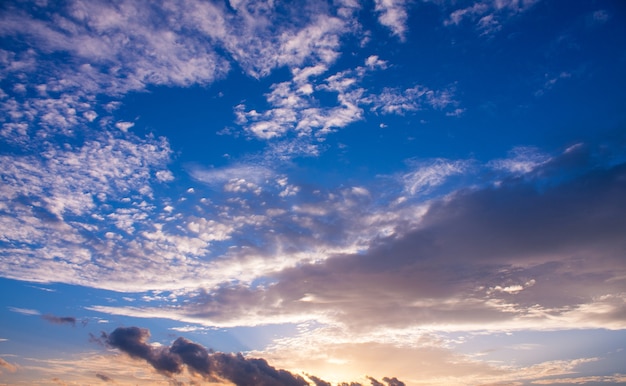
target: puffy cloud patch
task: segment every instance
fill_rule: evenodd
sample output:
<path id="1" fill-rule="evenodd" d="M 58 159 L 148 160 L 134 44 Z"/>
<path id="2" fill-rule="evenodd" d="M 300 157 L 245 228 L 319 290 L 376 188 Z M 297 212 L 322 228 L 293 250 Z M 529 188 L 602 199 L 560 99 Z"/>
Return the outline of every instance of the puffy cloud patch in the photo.
<path id="1" fill-rule="evenodd" d="M 404 0 L 375 0 L 375 10 L 378 15 L 378 20 L 381 24 L 390 29 L 393 34 L 397 36 L 400 40 L 404 41 L 406 36 L 408 15 L 406 8 L 408 3 Z"/>

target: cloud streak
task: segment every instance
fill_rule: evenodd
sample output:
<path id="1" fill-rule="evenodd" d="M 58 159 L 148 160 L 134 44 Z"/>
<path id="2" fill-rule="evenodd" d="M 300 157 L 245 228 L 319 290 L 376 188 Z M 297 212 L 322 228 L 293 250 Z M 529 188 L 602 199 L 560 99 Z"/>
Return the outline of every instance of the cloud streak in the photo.
<path id="1" fill-rule="evenodd" d="M 68 316 L 66 317 L 61 317 L 49 314 L 44 314 L 46 315 L 42 315 L 42 319 L 43 319 L 53 324 L 69 324 L 73 326 L 77 325 L 76 324 L 76 319 L 77 318 Z"/>

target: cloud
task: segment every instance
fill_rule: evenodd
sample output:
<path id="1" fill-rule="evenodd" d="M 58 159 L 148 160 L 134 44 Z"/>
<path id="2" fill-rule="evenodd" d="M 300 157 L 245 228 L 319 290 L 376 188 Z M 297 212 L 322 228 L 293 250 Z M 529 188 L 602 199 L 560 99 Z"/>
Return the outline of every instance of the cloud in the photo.
<path id="1" fill-rule="evenodd" d="M 181 363 L 180 358 L 172 353 L 168 349 L 161 347 L 153 347 L 146 343 L 150 335 L 148 330 L 135 327 L 128 328 L 119 328 L 115 330 L 107 336 L 106 343 L 112 347 L 117 348 L 128 354 L 132 357 L 146 360 L 157 370 L 169 374 L 177 373 L 181 371 Z"/>
<path id="2" fill-rule="evenodd" d="M 626 374 L 612 374 L 614 375 L 596 376 L 581 376 L 575 377 L 557 378 L 537 380 L 533 381 L 532 384 L 549 385 L 555 385 L 564 384 L 571 385 L 600 384 L 604 383 L 609 384 L 621 384 L 626 382 Z"/>
<path id="3" fill-rule="evenodd" d="M 395 88 L 386 88 L 379 94 L 370 96 L 372 104 L 371 111 L 379 111 L 384 114 L 394 114 L 403 115 L 407 113 L 422 110 L 427 107 L 437 110 L 443 110 L 449 107 L 456 107 L 460 103 L 454 99 L 454 87 L 450 87 L 442 90 L 433 90 L 421 85 L 416 86 L 403 90 Z M 457 109 L 447 113 L 454 117 Z"/>
<path id="4" fill-rule="evenodd" d="M 406 192 L 412 195 L 427 193 L 436 187 L 444 183 L 451 176 L 465 173 L 470 167 L 472 162 L 466 161 L 453 161 L 442 159 L 437 159 L 430 161 L 410 162 L 410 165 L 414 170 L 401 176 Z"/>
<path id="5" fill-rule="evenodd" d="M 180 373 L 186 368 L 193 374 L 197 374 L 212 382 L 221 382 L 228 381 L 238 385 L 295 386 L 302 386 L 309 385 L 308 381 L 303 377 L 284 370 L 273 368 L 265 359 L 244 357 L 241 353 L 235 354 L 216 352 L 182 337 L 178 338 L 169 346 L 157 346 L 147 343 L 150 335 L 148 330 L 136 327 L 119 327 L 106 336 L 106 341 L 109 346 L 120 350 L 135 358 L 144 360 L 151 364 L 156 370 L 170 376 Z M 315 376 L 307 374 L 306 377 L 313 382 L 316 386 L 329 385 L 329 383 Z M 386 377 L 382 379 L 390 386 L 403 386 L 404 384 L 396 378 Z M 377 382 L 374 378 L 368 377 L 374 386 Z"/>
<path id="6" fill-rule="evenodd" d="M 195 166 L 190 169 L 190 175 L 197 180 L 212 185 L 225 185 L 232 181 L 242 180 L 251 182 L 258 185 L 267 183 L 268 181 L 276 178 L 278 173 L 262 165 L 246 164 L 240 164 L 221 168 L 208 169 Z"/>
<path id="7" fill-rule="evenodd" d="M 8 307 L 8 308 L 10 311 L 24 315 L 34 316 L 35 315 L 40 315 L 40 312 L 36 310 L 32 309 L 28 309 L 15 307 Z"/>
<path id="8" fill-rule="evenodd" d="M 0 35 L 8 41 L 28 41 L 24 49 L 20 43 L 12 46 L 13 51 L 2 50 L 0 78 L 8 80 L 0 106 L 0 111 L 5 112 L 0 135 L 7 141 L 27 147 L 34 137 L 42 137 L 54 133 L 73 138 L 77 129 L 93 123 L 103 125 L 112 122 L 110 106 L 119 105 L 119 101 L 98 104 L 96 96 L 120 97 L 131 91 L 142 91 L 153 85 L 180 87 L 209 84 L 224 77 L 234 63 L 248 74 L 256 77 L 267 76 L 272 70 L 285 66 L 296 71 L 300 68 L 326 68 L 339 58 L 343 35 L 360 33 L 353 15 L 360 5 L 348 2 L 327 8 L 313 1 L 300 8 L 257 2 L 235 2 L 229 5 L 187 0 L 174 7 L 167 1 L 148 2 L 123 0 L 115 4 L 99 1 L 86 3 L 74 1 L 54 6 L 38 2 L 14 3 L 0 13 Z M 266 120 L 251 127 L 256 135 L 271 137 L 284 130 L 285 124 L 270 126 L 272 120 Z M 133 122 L 119 121 L 112 125 L 125 133 L 133 126 Z M 311 92 L 310 85 L 300 84 L 301 93 Z M 58 55 L 67 55 L 71 60 L 58 61 Z M 277 119 L 282 116 L 278 110 L 273 113 Z"/>
<path id="9" fill-rule="evenodd" d="M 558 82 L 562 82 L 563 80 L 568 79 L 572 77 L 571 72 L 563 71 L 558 74 L 552 75 L 546 73 L 544 76 L 546 79 L 543 87 L 535 92 L 535 96 L 539 97 L 543 95 L 548 91 L 552 89 Z"/>
<path id="10" fill-rule="evenodd" d="M 611 18 L 611 14 L 607 11 L 603 9 L 599 9 L 601 10 L 594 11 L 591 16 L 591 22 L 587 24 L 597 25 L 600 25 L 605 23 Z"/>
<path id="11" fill-rule="evenodd" d="M 482 35 L 490 35 L 500 30 L 503 24 L 513 17 L 529 10 L 541 0 L 525 0 L 521 1 L 515 0 L 482 0 L 478 1 L 474 1 L 473 4 L 466 7 L 457 9 L 450 13 L 448 18 L 444 21 L 444 25 L 448 26 L 453 25 L 458 26 L 465 22 L 470 22 L 474 24 L 474 28 Z"/>
<path id="12" fill-rule="evenodd" d="M 364 67 L 334 74 L 321 81 L 310 79 L 326 68 L 317 66 L 292 70 L 294 74 L 293 80 L 272 85 L 272 91 L 265 96 L 271 108 L 261 113 L 254 109 L 246 111 L 246 106 L 240 105 L 236 107 L 237 123 L 243 126 L 245 130 L 258 139 L 269 140 L 285 137 L 293 132 L 299 137 L 314 137 L 322 139 L 334 130 L 341 128 L 361 119 L 362 115 L 361 107 L 363 90 L 358 87 L 358 81 L 362 78 L 366 71 Z M 336 99 L 336 104 L 328 107 L 318 106 L 317 97 L 320 93 L 332 93 Z"/>
<path id="13" fill-rule="evenodd" d="M 18 367 L 16 365 L 12 364 L 1 358 L 0 359 L 0 369 L 3 369 L 10 372 L 14 372 L 17 371 Z M 2 373 L 0 370 L 0 374 Z"/>
<path id="14" fill-rule="evenodd" d="M 509 157 L 505 159 L 498 159 L 487 162 L 489 166 L 497 170 L 504 170 L 511 174 L 516 174 L 520 175 L 528 173 L 545 164 L 551 160 L 551 156 L 540 152 L 537 148 L 531 147 L 514 147 L 509 153 Z"/>
<path id="15" fill-rule="evenodd" d="M 50 359 L 43 359 L 30 357 L 22 358 L 19 368 L 20 372 L 16 375 L 21 382 L 29 384 L 49 384 L 52 378 L 56 378 L 58 383 L 73 384 L 101 384 L 106 381 L 111 384 L 132 385 L 148 385 L 169 384 L 170 377 L 152 370 L 151 365 L 148 369 L 144 362 L 130 360 L 126 353 L 116 353 L 110 350 L 105 353 L 98 351 L 83 351 L 75 354 L 62 356 Z M 176 380 L 185 384 L 193 384 L 194 378 L 190 373 L 186 372 L 176 376 Z"/>
<path id="16" fill-rule="evenodd" d="M 17 155 L 3 155 L 0 159 L 4 181 L 0 206 L 6 215 L 0 218 L 2 240 L 13 247 L 3 249 L 1 254 L 10 254 L 11 258 L 1 260 L 2 272 L 11 277 L 37 282 L 50 277 L 46 272 L 57 272 L 53 277 L 59 281 L 93 283 L 103 265 L 108 265 L 114 253 L 107 257 L 111 249 L 121 246 L 120 240 L 138 231 L 146 231 L 143 222 L 150 215 L 158 215 L 153 204 L 155 198 L 153 185 L 167 179 L 166 166 L 170 159 L 170 150 L 167 141 L 150 137 L 141 139 L 131 134 L 123 135 L 104 132 L 86 136 L 84 142 L 77 141 L 72 145 L 43 145 L 39 157 L 28 153 Z M 133 249 L 131 240 L 127 239 L 125 248 Z M 40 263 L 32 264 L 36 259 Z"/>
<path id="17" fill-rule="evenodd" d="M 48 314 L 44 314 L 46 315 L 42 315 L 42 318 L 47 321 L 54 324 L 70 324 L 73 326 L 77 325 L 76 324 L 76 318 L 74 317 L 59 317 L 54 315 Z"/>
<path id="18" fill-rule="evenodd" d="M 399 115 L 425 109 L 446 110 L 453 107 L 457 109 L 449 112 L 453 117 L 463 111 L 458 109 L 459 102 L 454 99 L 454 86 L 441 90 L 433 90 L 425 86 L 419 85 L 403 90 L 387 87 L 381 91 L 367 90 L 361 86 L 364 79 L 374 71 L 387 69 L 387 62 L 372 54 L 364 61 L 364 65 L 321 77 L 327 71 L 327 67 L 323 65 L 292 69 L 292 80 L 274 84 L 265 96 L 270 108 L 264 111 L 259 111 L 242 104 L 235 107 L 237 122 L 251 136 L 261 140 L 270 141 L 282 140 L 287 142 L 271 148 L 267 151 L 289 159 L 291 154 L 315 156 L 319 154 L 319 146 L 316 142 L 323 142 L 329 134 L 364 118 L 364 107 L 369 106 L 371 111 Z M 327 106 L 319 106 L 319 99 L 331 96 L 337 102 Z"/>
<path id="19" fill-rule="evenodd" d="M 96 377 L 105 382 L 110 383 L 115 383 L 114 379 L 104 374 L 96 373 Z"/>
<path id="20" fill-rule="evenodd" d="M 77 75 L 88 80 L 83 85 L 86 89 L 103 88 L 108 92 L 124 92 L 143 88 L 147 84 L 191 85 L 210 82 L 228 69 L 228 64 L 217 56 L 210 45 L 199 44 L 202 37 L 196 33 L 184 35 L 180 29 L 172 28 L 174 23 L 180 23 L 183 15 L 161 3 L 159 7 L 147 7 L 145 2 L 124 2 L 114 5 L 104 2 L 93 2 L 87 3 L 71 2 L 64 7 L 54 10 L 34 5 L 46 14 L 50 19 L 38 18 L 35 13 L 27 13 L 26 9 L 13 5 L 11 13 L 2 15 L 5 28 L 0 32 L 6 36 L 25 36 L 44 52 L 68 52 L 78 59 Z M 53 72 L 70 70 L 53 64 Z M 160 21 L 169 19 L 172 25 L 164 25 Z M 47 59 L 44 55 L 39 64 L 44 64 Z M 80 78 L 75 77 L 68 79 L 73 83 Z"/>
<path id="21" fill-rule="evenodd" d="M 378 15 L 378 21 L 383 25 L 391 30 L 393 34 L 399 37 L 401 41 L 404 41 L 406 37 L 407 24 L 408 16 L 406 8 L 406 0 L 375 0 L 375 10 Z"/>
<path id="22" fill-rule="evenodd" d="M 121 121 L 123 122 L 117 122 L 115 125 L 115 127 L 121 130 L 121 131 L 126 132 L 135 125 L 133 122 L 125 122 Z"/>
<path id="23" fill-rule="evenodd" d="M 107 344 L 124 352 L 135 358 L 144 359 L 156 369 L 167 374 L 180 373 L 184 364 L 192 371 L 212 381 L 221 380 L 227 380 L 236 384 L 275 385 L 307 385 L 306 381 L 301 377 L 284 370 L 278 370 L 272 367 L 263 359 L 251 359 L 245 358 L 240 354 L 228 354 L 212 352 L 199 345 L 184 338 L 179 338 L 169 347 L 157 347 L 149 345 L 147 341 L 150 335 L 148 330 L 135 327 L 121 328 L 115 330 L 107 336 Z"/>
<path id="24" fill-rule="evenodd" d="M 368 238 L 369 246 L 357 253 L 331 253 L 324 259 L 303 263 L 265 274 L 272 286 L 228 285 L 190 297 L 185 306 L 157 310 L 97 308 L 101 311 L 133 315 L 158 316 L 211 325 L 229 326 L 297 322 L 315 319 L 321 323 L 340 324 L 353 331 L 387 328 L 402 329 L 417 327 L 445 331 L 504 329 L 559 329 L 568 327 L 623 329 L 624 298 L 622 286 L 626 269 L 621 258 L 624 242 L 622 235 L 626 230 L 626 209 L 621 198 L 626 192 L 625 165 L 620 165 L 607 170 L 596 170 L 556 186 L 533 187 L 534 181 L 514 180 L 482 189 L 464 190 L 432 203 L 419 222 L 405 230 L 397 222 L 395 232 L 388 237 Z"/>

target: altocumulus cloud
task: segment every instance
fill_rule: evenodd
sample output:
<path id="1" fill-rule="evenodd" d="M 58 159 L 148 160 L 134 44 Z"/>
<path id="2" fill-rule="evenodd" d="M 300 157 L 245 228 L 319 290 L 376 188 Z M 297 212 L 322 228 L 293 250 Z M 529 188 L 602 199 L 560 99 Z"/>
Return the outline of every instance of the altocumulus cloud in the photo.
<path id="1" fill-rule="evenodd" d="M 277 369 L 268 364 L 267 360 L 256 358 L 246 358 L 241 353 L 236 354 L 215 352 L 182 337 L 177 338 L 170 346 L 156 346 L 149 343 L 150 334 L 149 330 L 137 327 L 119 327 L 109 334 L 103 334 L 106 343 L 111 347 L 119 349 L 134 358 L 145 360 L 163 375 L 172 376 L 182 372 L 185 367 L 191 372 L 199 375 L 212 382 L 228 381 L 241 386 L 306 386 L 310 383 L 302 377 L 285 370 Z M 382 379 L 390 386 L 401 386 L 405 384 L 395 378 L 386 378 Z M 317 386 L 330 384 L 314 376 L 306 375 Z M 370 377 L 373 386 L 384 385 Z M 98 378 L 104 379 L 99 373 Z"/>

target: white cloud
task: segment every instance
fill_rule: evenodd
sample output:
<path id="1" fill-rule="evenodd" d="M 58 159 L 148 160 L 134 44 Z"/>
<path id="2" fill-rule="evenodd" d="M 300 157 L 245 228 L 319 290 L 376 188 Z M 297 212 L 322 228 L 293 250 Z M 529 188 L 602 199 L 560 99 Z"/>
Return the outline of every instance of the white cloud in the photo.
<path id="1" fill-rule="evenodd" d="M 327 78 L 323 84 L 313 87 L 310 82 L 304 84 L 326 68 L 317 66 L 293 71 L 294 75 L 293 81 L 274 84 L 270 93 L 266 94 L 266 98 L 271 107 L 268 111 L 260 113 L 255 110 L 245 111 L 245 106 L 241 105 L 236 108 L 239 123 L 254 136 L 261 139 L 270 139 L 285 136 L 292 131 L 301 137 L 316 137 L 322 139 L 334 129 L 342 128 L 353 122 L 360 120 L 362 116 L 362 110 L 358 105 L 362 103 L 362 90 L 355 87 L 359 76 L 357 72 L 361 70 L 338 73 Z M 318 107 L 315 93 L 306 90 L 324 91 L 336 93 L 337 103 L 334 107 Z"/>
<path id="2" fill-rule="evenodd" d="M 370 68 L 380 68 L 385 69 L 387 66 L 387 62 L 383 60 L 382 60 L 376 55 L 372 55 L 367 58 L 365 62 L 366 66 Z"/>
<path id="3" fill-rule="evenodd" d="M 352 123 L 363 119 L 363 106 L 371 105 L 371 111 L 379 111 L 385 114 L 402 114 L 427 108 L 439 110 L 445 110 L 452 107 L 457 109 L 447 112 L 448 115 L 457 116 L 463 113 L 454 97 L 454 86 L 441 90 L 432 90 L 424 86 L 418 85 L 403 91 L 387 87 L 379 94 L 369 94 L 360 85 L 361 81 L 372 71 L 380 70 L 388 67 L 386 62 L 374 55 L 365 59 L 365 67 L 359 66 L 354 69 L 338 72 L 322 79 L 315 79 L 326 71 L 327 67 L 322 65 L 292 70 L 293 77 L 292 81 L 273 84 L 270 93 L 266 94 L 266 99 L 271 108 L 263 112 L 253 109 L 247 110 L 244 104 L 236 106 L 235 111 L 238 123 L 253 136 L 265 140 L 274 140 L 295 134 L 299 140 L 306 138 L 324 141 L 327 135 Z M 318 97 L 326 97 L 329 93 L 337 98 L 335 106 L 321 107 L 318 102 Z M 305 147 L 305 155 L 318 153 L 314 145 L 315 150 Z M 288 156 L 289 152 L 284 152 L 282 156 Z"/>
<path id="4" fill-rule="evenodd" d="M 498 31 L 502 28 L 502 24 L 507 22 L 511 18 L 527 11 L 533 7 L 539 0 L 480 0 L 464 8 L 457 9 L 450 13 L 448 19 L 444 20 L 444 25 L 448 26 L 453 25 L 458 26 L 467 20 L 475 24 L 475 28 L 483 35 L 489 35 Z"/>
<path id="5" fill-rule="evenodd" d="M 404 42 L 406 35 L 408 14 L 407 13 L 405 0 L 375 0 L 375 10 L 378 14 L 378 19 L 380 23 L 391 30 L 394 35 L 398 36 Z"/>
<path id="6" fill-rule="evenodd" d="M 39 315 L 42 314 L 38 311 L 33 309 L 29 309 L 14 307 L 8 307 L 8 308 L 10 311 L 24 315 L 33 316 Z"/>
<path id="7" fill-rule="evenodd" d="M 549 155 L 539 152 L 539 150 L 533 147 L 526 147 L 520 146 L 509 151 L 509 157 L 504 159 L 498 159 L 490 161 L 487 165 L 497 170 L 503 170 L 513 174 L 524 174 L 529 173 L 538 167 L 545 164 L 552 159 Z"/>
<path id="8" fill-rule="evenodd" d="M 397 114 L 402 115 L 408 112 L 421 110 L 427 107 L 439 110 L 443 110 L 449 107 L 457 107 L 459 102 L 454 99 L 454 87 L 442 90 L 432 90 L 426 86 L 416 85 L 416 86 L 403 90 L 395 88 L 385 88 L 380 94 L 371 96 L 370 99 L 372 104 L 371 111 L 379 111 L 385 114 Z M 462 109 L 457 108 L 451 112 L 445 114 L 451 116 L 456 116 L 462 113 Z"/>
<path id="9" fill-rule="evenodd" d="M 452 111 L 446 112 L 446 116 L 459 117 L 465 113 L 466 109 L 464 108 L 456 108 L 456 109 Z"/>
<path id="10" fill-rule="evenodd" d="M 195 167 L 191 168 L 190 172 L 191 176 L 197 180 L 211 185 L 215 184 L 222 185 L 226 184 L 233 180 L 237 180 L 242 179 L 258 185 L 264 184 L 265 182 L 274 178 L 276 174 L 273 170 L 261 165 L 249 164 L 240 164 L 221 168 L 207 169 L 208 168 Z"/>
<path id="11" fill-rule="evenodd" d="M 172 172 L 168 170 L 158 170 L 155 175 L 158 181 L 163 182 L 169 182 L 174 180 L 174 176 Z"/>
<path id="12" fill-rule="evenodd" d="M 434 188 L 442 184 L 451 176 L 465 173 L 472 164 L 467 161 L 453 161 L 442 159 L 436 159 L 431 161 L 414 163 L 412 166 L 414 170 L 401 176 L 406 191 L 412 195 L 426 193 L 430 192 Z"/>
<path id="13" fill-rule="evenodd" d="M 13 92 L 0 106 L 11 120 L 4 122 L 0 134 L 14 142 L 27 144 L 34 130 L 46 135 L 55 131 L 72 137 L 75 126 L 95 121 L 99 107 L 94 105 L 94 96 L 101 94 L 116 96 L 132 91 L 142 90 L 151 85 L 186 86 L 210 83 L 227 74 L 232 58 L 252 76 L 264 76 L 274 69 L 285 65 L 293 69 L 309 64 L 309 75 L 299 74 L 305 77 L 318 73 L 336 60 L 343 35 L 352 31 L 352 13 L 341 11 L 339 17 L 332 16 L 324 7 L 315 6 L 298 8 L 289 16 L 298 19 L 293 23 L 275 23 L 281 16 L 272 4 L 252 3 L 232 3 L 234 11 L 223 5 L 187 0 L 175 6 L 166 0 L 155 3 L 123 1 L 115 5 L 99 1 L 86 3 L 72 2 L 54 10 L 45 7 L 35 14 L 16 4 L 12 12 L 1 13 L 0 34 L 8 39 L 28 39 L 34 48 L 19 52 L 0 51 L 0 62 L 5 63 L 0 78 L 23 70 L 28 77 L 28 81 L 39 90 L 40 96 L 22 95 L 21 91 L 31 86 L 20 81 L 11 85 Z M 261 138 L 271 138 L 282 135 L 294 121 L 290 107 L 269 112 L 264 121 L 251 124 L 250 131 Z M 300 82 L 295 91 L 308 96 L 314 91 L 312 85 Z M 118 122 L 114 125 L 124 132 L 131 127 L 131 122 Z M 55 59 L 58 52 L 69 55 L 74 59 L 60 62 Z M 357 9 L 358 5 L 342 4 L 342 10 Z M 216 48 L 227 51 L 229 59 L 216 52 Z M 283 123 L 272 125 L 273 119 Z M 28 121 L 32 126 L 20 126 Z M 34 129 L 43 125 L 45 130 Z"/>
<path id="14" fill-rule="evenodd" d="M 135 125 L 134 124 L 133 122 L 128 122 L 120 121 L 115 124 L 115 127 L 119 129 L 124 132 L 126 132 Z"/>

